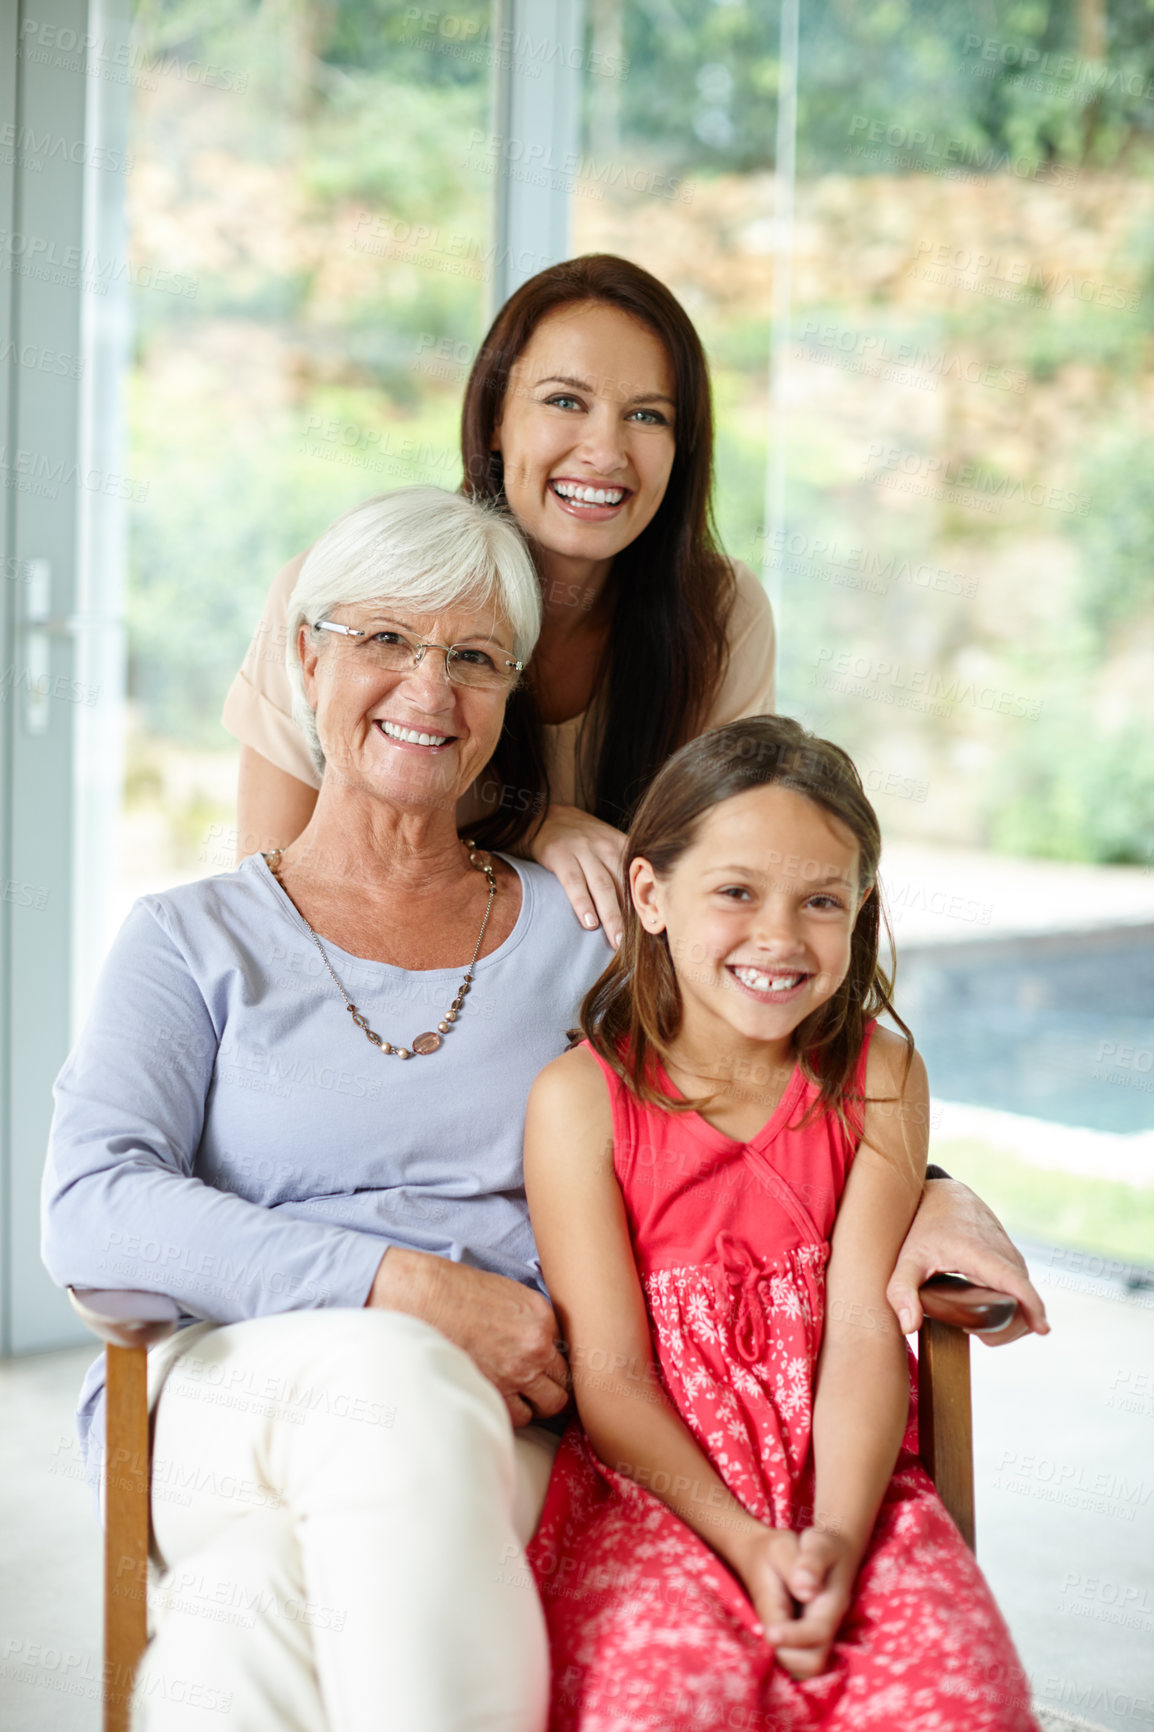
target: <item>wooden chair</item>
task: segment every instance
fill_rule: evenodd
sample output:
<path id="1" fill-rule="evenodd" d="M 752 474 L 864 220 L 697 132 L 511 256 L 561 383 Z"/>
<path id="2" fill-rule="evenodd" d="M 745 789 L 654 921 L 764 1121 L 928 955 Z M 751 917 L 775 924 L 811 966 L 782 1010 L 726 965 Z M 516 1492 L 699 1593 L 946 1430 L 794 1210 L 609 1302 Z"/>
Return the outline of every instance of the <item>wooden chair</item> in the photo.
<path id="1" fill-rule="evenodd" d="M 68 1291 L 77 1313 L 106 1344 L 106 1399 L 103 1732 L 127 1732 L 133 1680 L 147 1640 L 147 1579 L 150 1527 L 150 1446 L 147 1401 L 147 1348 L 173 1333 L 180 1313 L 173 1300 L 145 1292 Z M 919 1436 L 921 1457 L 949 1512 L 972 1550 L 975 1535 L 968 1335 L 1001 1333 L 1015 1317 L 1016 1301 L 1006 1295 L 978 1288 L 954 1276 L 938 1275 L 920 1290 L 925 1316 L 919 1339 Z"/>

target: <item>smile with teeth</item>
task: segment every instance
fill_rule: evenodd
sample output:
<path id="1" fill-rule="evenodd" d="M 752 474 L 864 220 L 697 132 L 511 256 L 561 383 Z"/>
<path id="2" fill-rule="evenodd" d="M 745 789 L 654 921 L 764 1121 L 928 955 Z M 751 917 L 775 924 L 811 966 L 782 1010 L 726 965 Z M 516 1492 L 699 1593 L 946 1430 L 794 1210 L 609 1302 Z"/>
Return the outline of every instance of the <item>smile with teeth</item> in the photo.
<path id="1" fill-rule="evenodd" d="M 599 488 L 566 481 L 551 480 L 550 486 L 558 496 L 572 503 L 602 506 L 614 506 L 622 502 L 629 490 L 621 487 L 607 487 Z"/>
<path id="2" fill-rule="evenodd" d="M 392 721 L 378 719 L 376 724 L 387 737 L 406 743 L 435 747 L 445 744 L 452 736 L 426 733 L 402 726 Z"/>
<path id="3" fill-rule="evenodd" d="M 739 965 L 732 968 L 732 972 L 741 983 L 752 990 L 763 993 L 784 993 L 792 988 L 808 977 L 801 971 L 785 974 L 769 974 L 752 967 Z"/>

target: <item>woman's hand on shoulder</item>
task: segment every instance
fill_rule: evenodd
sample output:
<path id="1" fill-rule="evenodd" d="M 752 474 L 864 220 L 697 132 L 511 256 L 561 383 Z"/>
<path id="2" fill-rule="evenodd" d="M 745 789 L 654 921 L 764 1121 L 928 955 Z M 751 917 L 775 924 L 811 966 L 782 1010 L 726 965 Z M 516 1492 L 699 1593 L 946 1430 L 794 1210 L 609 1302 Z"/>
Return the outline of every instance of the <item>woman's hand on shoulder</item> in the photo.
<path id="1" fill-rule="evenodd" d="M 582 925 L 592 930 L 600 923 L 614 947 L 619 944 L 622 930 L 622 862 L 625 838 L 622 832 L 575 806 L 551 803 L 538 830 L 525 846 L 530 857 L 553 873 L 561 883 Z"/>

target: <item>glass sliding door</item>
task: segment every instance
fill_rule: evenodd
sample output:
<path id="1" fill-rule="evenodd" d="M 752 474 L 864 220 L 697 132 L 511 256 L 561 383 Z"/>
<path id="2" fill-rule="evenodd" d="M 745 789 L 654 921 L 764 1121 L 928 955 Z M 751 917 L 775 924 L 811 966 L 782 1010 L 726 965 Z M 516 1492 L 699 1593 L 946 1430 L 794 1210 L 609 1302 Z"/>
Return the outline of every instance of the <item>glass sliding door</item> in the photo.
<path id="1" fill-rule="evenodd" d="M 881 869 L 899 950 L 898 1006 L 913 1028 L 931 1074 L 933 1156 L 980 1191 L 1024 1244 L 1056 1324 L 1052 1341 L 974 1355 L 979 1549 L 1042 1703 L 1112 1728 L 1130 1724 L 1147 1679 L 1133 1631 L 1098 1597 L 1150 1594 L 1150 1509 L 1142 1504 L 1150 1405 L 1136 1396 L 1134 1365 L 1149 1354 L 1154 1272 L 1154 540 L 1151 209 L 1154 204 L 1154 40 L 1147 8 L 1122 4 L 1040 8 L 919 0 L 893 7 L 697 0 L 590 0 L 580 162 L 571 185 L 574 249 L 622 252 L 672 285 L 706 340 L 716 388 L 718 524 L 726 551 L 760 571 L 778 611 L 780 708 L 845 746 L 857 763 L 886 837 Z M 1127 1489 L 1112 1502 L 1083 1495 L 1087 1483 Z"/>
<path id="2" fill-rule="evenodd" d="M 115 623 L 96 618 L 84 563 L 84 535 L 122 485 L 115 461 L 93 449 L 87 413 L 92 348 L 86 287 L 92 271 L 85 210 L 121 194 L 124 160 L 101 129 L 101 112 L 75 50 L 89 28 L 87 6 L 65 0 L 43 27 L 11 5 L 0 12 L 0 342 L 3 352 L 0 517 L 4 582 L 0 586 L 0 634 L 4 645 L 0 694 L 0 945 L 3 1111 L 0 1121 L 0 1256 L 3 1262 L 0 1351 L 17 1353 L 55 1345 L 76 1335 L 69 1308 L 39 1263 L 38 1199 L 54 1077 L 67 1050 L 71 1029 L 70 981 L 80 949 L 74 897 L 79 836 L 73 786 L 82 732 L 105 727 L 118 702 L 97 637 L 115 642 Z"/>
<path id="3" fill-rule="evenodd" d="M 590 9 L 581 160 L 571 184 L 574 249 L 620 251 L 671 283 L 699 326 L 711 357 L 718 424 L 717 515 L 725 549 L 761 572 L 779 612 L 779 705 L 850 749 L 883 822 L 891 914 L 907 964 L 902 983 L 942 1099 L 1113 1135 L 1154 1132 L 1154 1092 L 1115 1060 L 1149 1065 L 1150 932 L 1154 929 L 1154 595 L 1144 551 L 1153 530 L 1149 425 L 1154 42 L 1140 14 L 1089 6 L 1050 22 L 969 4 L 874 8 L 686 2 L 672 7 L 599 0 Z M 1154 1223 L 1151 1198 L 1116 1198 L 1111 1227 L 1067 1199 L 1057 1212 L 1023 1170 L 1012 1186 L 1018 1226 L 1066 1230 L 1136 1258 Z M 1096 953 L 1071 932 L 1122 922 L 1146 936 Z M 980 947 L 1000 936 L 1030 951 L 998 962 Z M 1005 986 L 986 998 L 979 982 L 987 965 Z"/>

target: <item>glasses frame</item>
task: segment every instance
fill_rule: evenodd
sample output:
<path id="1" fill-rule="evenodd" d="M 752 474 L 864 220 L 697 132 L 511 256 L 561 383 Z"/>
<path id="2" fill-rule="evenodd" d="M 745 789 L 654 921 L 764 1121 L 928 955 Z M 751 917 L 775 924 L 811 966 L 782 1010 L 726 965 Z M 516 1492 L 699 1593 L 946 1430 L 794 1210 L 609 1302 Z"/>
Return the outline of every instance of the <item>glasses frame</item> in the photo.
<path id="1" fill-rule="evenodd" d="M 443 645 L 430 640 L 425 641 L 413 640 L 396 628 L 388 628 L 408 644 L 413 658 L 410 667 L 397 670 L 404 675 L 422 663 L 425 651 L 429 648 L 441 649 L 445 657 L 445 675 L 447 682 L 465 689 L 486 690 L 513 689 L 527 664 L 523 661 L 505 657 L 505 667 L 508 672 L 497 685 L 491 686 L 473 684 L 454 677 L 449 658 L 454 651 L 465 651 L 474 645 Z M 371 635 L 366 629 L 353 627 L 330 620 L 315 621 L 313 629 L 333 632 L 352 639 L 363 639 Z"/>

